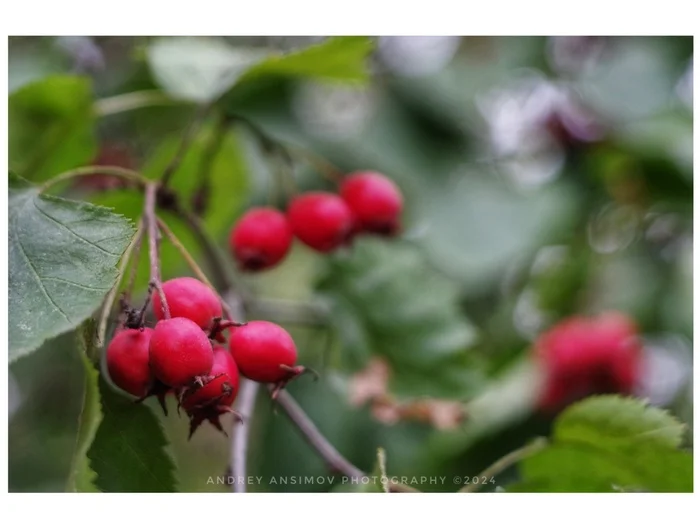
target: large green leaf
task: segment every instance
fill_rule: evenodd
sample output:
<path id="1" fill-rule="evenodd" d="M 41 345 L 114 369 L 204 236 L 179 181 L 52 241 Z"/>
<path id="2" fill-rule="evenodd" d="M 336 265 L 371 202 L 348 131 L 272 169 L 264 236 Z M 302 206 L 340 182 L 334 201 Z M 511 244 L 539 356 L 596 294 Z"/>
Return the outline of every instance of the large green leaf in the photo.
<path id="1" fill-rule="evenodd" d="M 616 396 L 599 396 L 573 405 L 558 418 L 554 430 L 554 436 L 558 441 L 584 444 L 615 452 L 641 445 L 656 445 L 676 449 L 680 444 L 685 427 L 665 411 L 649 407 L 639 400 Z"/>
<path id="2" fill-rule="evenodd" d="M 343 308 L 342 320 L 334 323 L 344 338 L 352 332 L 347 327 L 348 310 L 352 309 L 362 326 L 357 342 L 349 342 L 352 351 L 347 355 L 358 361 L 358 349 L 367 348 L 385 356 L 400 375 L 393 382 L 396 391 L 403 395 L 450 395 L 463 396 L 466 388 L 473 384 L 469 359 L 465 351 L 475 340 L 475 330 L 458 308 L 458 293 L 453 283 L 443 277 L 429 266 L 417 248 L 406 243 L 360 237 L 346 255 L 340 253 L 331 261 L 327 274 L 319 286 L 333 302 Z M 402 388 L 401 381 L 412 384 Z M 371 342 L 366 344 L 365 333 Z"/>
<path id="3" fill-rule="evenodd" d="M 555 424 L 552 445 L 524 461 L 521 466 L 522 482 L 513 486 L 511 491 L 568 492 L 631 491 L 676 492 L 691 492 L 693 488 L 692 454 L 678 448 L 685 427 L 666 412 L 649 406 L 637 399 L 614 396 L 601 396 L 587 399 L 572 406 L 559 416 Z"/>
<path id="4" fill-rule="evenodd" d="M 284 54 L 271 54 L 269 50 L 229 46 L 223 39 L 179 37 L 154 40 L 147 50 L 148 61 L 157 83 L 173 97 L 193 102 L 207 102 L 220 96 L 233 87 L 246 82 L 268 76 L 301 77 L 340 81 L 364 81 L 368 77 L 365 61 L 373 45 L 371 39 L 363 37 L 344 37 L 332 38 L 302 50 Z"/>
<path id="5" fill-rule="evenodd" d="M 26 177 L 35 180 L 44 180 L 66 170 L 89 163 L 96 155 L 97 143 L 94 132 L 94 124 L 92 88 L 89 78 L 74 76 L 59 75 L 49 77 L 25 86 L 10 95 L 8 104 L 9 120 L 9 166 Z"/>
<path id="6" fill-rule="evenodd" d="M 95 484 L 102 492 L 175 492 L 176 488 L 173 462 L 166 449 L 167 442 L 157 418 L 145 404 L 135 404 L 133 400 L 116 393 L 102 377 L 99 381 L 99 388 L 103 418 L 87 456 L 96 475 Z"/>
<path id="7" fill-rule="evenodd" d="M 82 410 L 79 418 L 78 433 L 71 471 L 65 491 L 88 492 L 97 491 L 94 484 L 96 474 L 92 470 L 86 455 L 94 438 L 102 417 L 98 385 L 99 373 L 94 364 L 94 356 L 96 352 L 96 322 L 89 319 L 79 331 L 79 347 L 81 361 L 85 371 L 85 387 Z"/>
<path id="8" fill-rule="evenodd" d="M 10 360 L 37 349 L 46 340 L 77 327 L 97 308 L 116 280 L 116 265 L 133 235 L 133 228 L 129 221 L 102 207 L 40 194 L 39 190 L 12 172 L 9 175 L 9 312 Z"/>

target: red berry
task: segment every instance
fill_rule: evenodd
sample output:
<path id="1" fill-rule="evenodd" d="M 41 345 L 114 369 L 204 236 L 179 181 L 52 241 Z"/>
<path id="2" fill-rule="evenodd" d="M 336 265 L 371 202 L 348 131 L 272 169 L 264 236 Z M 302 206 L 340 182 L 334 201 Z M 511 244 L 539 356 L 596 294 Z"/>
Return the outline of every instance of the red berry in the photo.
<path id="1" fill-rule="evenodd" d="M 400 228 L 400 217 L 403 206 L 403 198 L 401 192 L 393 181 L 378 172 L 365 171 L 351 174 L 344 179 L 340 189 L 341 195 L 355 216 L 356 230 L 366 232 L 387 235 L 396 234 Z"/>
<path id="2" fill-rule="evenodd" d="M 284 214 L 273 208 L 252 208 L 237 223 L 231 232 L 229 241 L 232 252 L 241 269 L 247 271 L 258 271 L 273 267 L 285 257 L 291 247 L 293 235 L 292 230 Z"/>
<path id="3" fill-rule="evenodd" d="M 353 215 L 344 200 L 335 194 L 324 192 L 311 192 L 296 197 L 291 203 L 288 209 L 288 216 L 294 235 L 311 248 L 321 252 L 330 252 L 348 241 L 353 229 Z"/>
<path id="4" fill-rule="evenodd" d="M 199 280 L 189 277 L 182 277 L 168 280 L 162 286 L 169 309 L 172 318 L 181 317 L 193 321 L 203 329 L 209 328 L 213 319 L 222 316 L 222 307 L 220 301 L 215 292 Z M 156 316 L 159 320 L 165 319 L 159 295 L 156 290 L 153 295 L 153 309 Z"/>
<path id="5" fill-rule="evenodd" d="M 178 388 L 192 384 L 196 379 L 208 375 L 213 365 L 213 349 L 210 341 L 205 332 L 194 322 L 185 318 L 178 317 L 170 319 L 162 320 L 157 323 L 151 338 L 149 351 L 150 355 L 150 366 L 155 377 L 163 383 L 174 388 Z"/>
<path id="6" fill-rule="evenodd" d="M 232 331 L 230 342 L 230 351 L 240 371 L 245 377 L 259 382 L 274 383 L 288 380 L 299 373 L 294 366 L 297 359 L 296 347 L 292 338 L 286 330 L 276 324 L 265 321 L 252 321 Z"/>
<path id="7" fill-rule="evenodd" d="M 220 415 L 231 411 L 231 406 L 235 400 L 239 386 L 239 373 L 233 358 L 225 348 L 218 346 L 214 348 L 214 363 L 208 377 L 204 379 L 205 383 L 202 387 L 191 387 L 184 395 L 181 403 L 190 418 L 190 437 L 204 420 L 207 420 L 219 430 L 224 432 L 219 419 Z"/>
<path id="8" fill-rule="evenodd" d="M 142 330 L 136 329 L 124 329 L 117 332 L 112 339 L 107 348 L 106 356 L 108 372 L 113 382 L 120 388 L 137 397 L 145 396 L 149 389 L 152 380 L 149 365 L 149 345 L 153 331 L 150 327 Z"/>
<path id="9" fill-rule="evenodd" d="M 595 393 L 612 393 L 631 394 L 639 378 L 641 361 L 641 348 L 635 324 L 626 316 L 616 313 L 605 313 L 595 318 L 573 317 L 561 322 L 540 336 L 535 346 L 535 353 L 545 369 L 546 380 L 540 404 L 544 410 L 556 411 L 576 400 Z"/>

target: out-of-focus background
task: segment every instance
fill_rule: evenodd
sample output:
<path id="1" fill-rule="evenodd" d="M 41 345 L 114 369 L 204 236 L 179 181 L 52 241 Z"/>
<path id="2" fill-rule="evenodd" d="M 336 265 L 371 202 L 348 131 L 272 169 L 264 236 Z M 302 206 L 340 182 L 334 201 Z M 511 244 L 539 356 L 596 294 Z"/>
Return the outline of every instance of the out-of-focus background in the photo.
<path id="1" fill-rule="evenodd" d="M 302 362 L 319 370 L 321 380 L 299 379 L 288 388 L 327 437 L 357 466 L 371 471 L 377 447 L 385 447 L 392 475 L 474 475 L 500 456 L 549 429 L 550 419 L 536 411 L 537 381 L 530 363 L 530 346 L 537 335 L 564 317 L 615 309 L 636 319 L 644 340 L 644 372 L 637 393 L 692 424 L 692 366 L 693 38 L 537 37 L 380 37 L 371 59 L 372 81 L 364 87 L 272 78 L 254 85 L 231 103 L 236 113 L 301 154 L 292 167 L 264 150 L 243 121 L 227 135 L 211 169 L 217 190 L 205 215 L 206 225 L 224 249 L 231 224 L 249 205 L 285 202 L 274 176 L 291 169 L 300 190 L 333 188 L 318 172 L 326 160 L 343 170 L 376 169 L 395 179 L 406 196 L 405 233 L 398 241 L 361 238 L 352 249 L 325 258 L 296 244 L 289 260 L 268 274 L 244 276 L 242 281 L 264 297 L 285 323 L 284 300 L 310 302 L 328 309 L 328 324 L 286 324 L 298 343 Z M 29 179 L 40 180 L 91 161 L 135 168 L 150 176 L 163 171 L 193 113 L 193 107 L 157 94 L 164 87 L 180 87 L 184 96 L 197 82 L 198 70 L 180 79 L 167 79 L 173 71 L 155 66 L 193 57 L 202 64 L 219 60 L 223 54 L 295 49 L 322 39 L 294 37 L 178 39 L 163 45 L 159 38 L 91 37 L 23 38 L 9 39 L 10 130 L 23 129 L 23 143 L 11 144 L 11 167 Z M 40 351 L 9 366 L 9 479 L 11 491 L 56 491 L 64 488 L 74 446 L 83 390 L 82 368 L 72 334 L 47 342 Z M 252 427 L 250 474 L 266 478 L 251 491 L 321 491 L 350 489 L 340 484 L 280 485 L 269 478 L 326 474 L 325 467 L 286 418 L 261 397 Z M 208 479 L 226 473 L 230 440 L 206 426 L 187 443 L 187 420 L 174 415 L 165 418 L 151 405 L 164 424 L 183 491 L 226 491 Z M 106 178 L 84 182 L 66 194 L 107 205 L 134 219 L 141 210 L 139 195 Z M 205 126 L 172 183 L 186 190 L 194 190 L 214 124 Z M 32 131 L 22 110 L 34 96 L 68 125 L 49 138 Z M 163 245 L 164 278 L 189 274 L 173 248 Z M 154 104 L 142 107 L 118 95 L 144 93 Z M 195 253 L 198 243 L 171 219 L 171 223 Z M 454 491 L 450 483 L 425 489 Z M 144 266 L 139 282 L 142 289 L 147 278 Z"/>

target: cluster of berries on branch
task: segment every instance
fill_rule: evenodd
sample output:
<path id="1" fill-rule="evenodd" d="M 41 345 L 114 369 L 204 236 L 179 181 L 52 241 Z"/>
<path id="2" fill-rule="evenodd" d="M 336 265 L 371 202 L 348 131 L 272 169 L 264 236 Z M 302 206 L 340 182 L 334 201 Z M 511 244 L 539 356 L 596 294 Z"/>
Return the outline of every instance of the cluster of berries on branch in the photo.
<path id="1" fill-rule="evenodd" d="M 241 421 L 240 417 L 231 407 L 239 391 L 239 373 L 254 381 L 273 384 L 276 392 L 292 379 L 304 372 L 304 367 L 296 366 L 297 350 L 292 338 L 282 327 L 267 321 L 255 321 L 240 323 L 224 319 L 221 301 L 215 292 L 205 284 L 194 278 L 183 277 L 170 280 L 162 284 L 163 302 L 157 290 L 152 295 L 153 312 L 158 321 L 153 329 L 144 325 L 144 312 L 132 310 L 107 347 L 107 366 L 110 377 L 116 386 L 141 400 L 153 395 L 157 396 L 166 415 L 165 396 L 172 392 L 178 400 L 178 412 L 181 407 L 190 418 L 190 437 L 202 422 L 207 421 L 224 433 L 219 417 L 230 411 Z M 228 329 L 230 333 L 228 341 L 224 333 Z"/>
<path id="2" fill-rule="evenodd" d="M 403 207 L 403 198 L 401 192 L 394 182 L 380 173 L 369 171 L 350 173 L 341 180 L 338 194 L 322 191 L 307 192 L 292 198 L 285 213 L 270 207 L 256 207 L 245 213 L 231 231 L 229 242 L 233 256 L 242 270 L 252 272 L 273 268 L 287 256 L 295 237 L 307 246 L 321 253 L 329 253 L 345 245 L 349 245 L 357 234 L 368 233 L 389 236 L 397 235 L 401 228 L 400 219 Z"/>

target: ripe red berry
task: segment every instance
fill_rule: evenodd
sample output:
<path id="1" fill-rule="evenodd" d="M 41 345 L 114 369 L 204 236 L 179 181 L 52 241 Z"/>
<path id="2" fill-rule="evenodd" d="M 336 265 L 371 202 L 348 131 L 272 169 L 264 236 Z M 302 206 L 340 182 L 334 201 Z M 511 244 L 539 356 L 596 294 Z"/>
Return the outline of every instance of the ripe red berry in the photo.
<path id="1" fill-rule="evenodd" d="M 335 194 L 324 192 L 311 192 L 296 197 L 288 207 L 288 218 L 294 234 L 304 243 L 315 250 L 322 252 L 330 252 L 348 241 L 351 236 L 353 225 L 353 215 L 345 201 Z"/>
<path id="2" fill-rule="evenodd" d="M 237 223 L 231 231 L 229 242 L 233 254 L 241 269 L 247 271 L 258 271 L 273 267 L 281 261 L 287 254 L 291 246 L 293 236 L 291 227 L 284 214 L 273 208 L 252 208 Z"/>
<path id="3" fill-rule="evenodd" d="M 573 317 L 561 322 L 540 336 L 535 345 L 535 353 L 544 369 L 546 377 L 545 385 L 539 404 L 545 410 L 556 411 L 576 400 L 595 393 L 611 393 L 632 394 L 640 376 L 641 356 L 641 344 L 638 338 L 635 324 L 626 316 L 616 313 L 605 313 L 595 318 Z"/>
<path id="4" fill-rule="evenodd" d="M 225 433 L 219 419 L 220 415 L 232 411 L 230 407 L 235 400 L 239 386 L 239 373 L 233 358 L 225 348 L 218 346 L 214 348 L 214 363 L 208 377 L 204 379 L 205 383 L 200 387 L 194 386 L 185 393 L 182 400 L 182 406 L 190 418 L 190 437 L 204 420 L 208 421 L 219 430 Z"/>
<path id="5" fill-rule="evenodd" d="M 230 351 L 240 371 L 245 377 L 259 382 L 274 383 L 286 381 L 300 373 L 300 368 L 294 366 L 297 359 L 296 347 L 292 338 L 286 330 L 276 324 L 265 321 L 252 321 L 233 330 L 230 340 Z"/>
<path id="6" fill-rule="evenodd" d="M 112 381 L 120 388 L 133 395 L 139 397 L 145 396 L 149 389 L 152 379 L 149 364 L 149 343 L 154 329 L 144 328 L 143 330 L 135 329 L 124 329 L 117 332 L 112 339 L 107 348 L 106 358 L 108 371 Z"/>
<path id="7" fill-rule="evenodd" d="M 396 234 L 400 228 L 400 217 L 403 206 L 403 198 L 401 192 L 394 182 L 383 175 L 376 172 L 365 171 L 350 174 L 343 180 L 340 190 L 341 195 L 354 214 L 357 231 L 388 235 Z"/>
<path id="8" fill-rule="evenodd" d="M 149 352 L 150 367 L 155 377 L 163 383 L 174 388 L 178 388 L 192 384 L 198 378 L 209 375 L 213 362 L 213 349 L 210 341 L 205 332 L 194 322 L 185 318 L 177 317 L 170 319 L 162 320 L 157 323 L 151 338 Z"/>
<path id="9" fill-rule="evenodd" d="M 215 292 L 199 280 L 189 277 L 182 277 L 168 280 L 162 286 L 169 309 L 172 318 L 186 318 L 197 324 L 201 329 L 208 329 L 213 319 L 222 316 L 222 309 L 220 301 Z M 159 320 L 165 319 L 159 295 L 156 290 L 153 295 L 153 309 L 156 316 Z"/>

